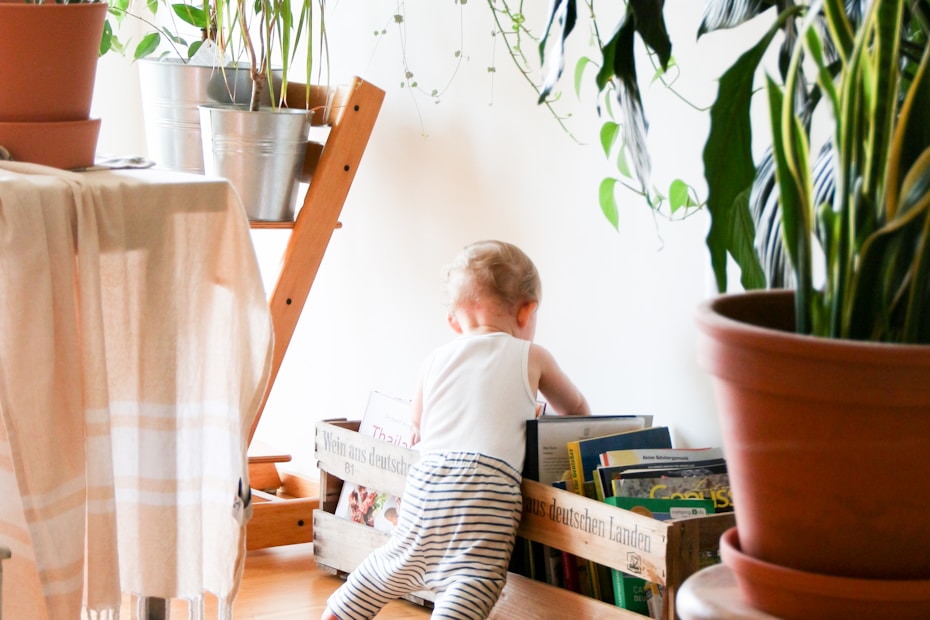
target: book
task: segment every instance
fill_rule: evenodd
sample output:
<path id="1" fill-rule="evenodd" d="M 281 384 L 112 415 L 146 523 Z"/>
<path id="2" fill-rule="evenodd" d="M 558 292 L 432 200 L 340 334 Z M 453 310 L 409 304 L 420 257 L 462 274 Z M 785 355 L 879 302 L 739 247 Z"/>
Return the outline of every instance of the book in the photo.
<path id="1" fill-rule="evenodd" d="M 659 466 L 646 467 L 638 466 L 625 469 L 618 477 L 622 479 L 645 478 L 679 478 L 704 476 L 727 473 L 726 462 L 722 459 L 717 459 L 710 461 L 691 462 L 676 464 L 666 464 Z"/>
<path id="2" fill-rule="evenodd" d="M 566 445 L 569 458 L 569 468 L 573 485 L 577 492 L 596 500 L 596 491 L 594 485 L 594 473 L 600 461 L 600 454 L 611 450 L 653 448 L 671 448 L 671 439 L 668 426 L 652 427 L 570 441 Z"/>
<path id="3" fill-rule="evenodd" d="M 621 415 L 568 416 L 543 415 L 526 423 L 526 450 L 523 477 L 548 485 L 561 479 L 569 469 L 567 445 L 570 441 L 652 427 L 653 415 Z"/>
<path id="4" fill-rule="evenodd" d="M 693 461 L 704 461 L 724 458 L 722 449 L 718 447 L 709 447 L 705 448 L 690 448 L 640 449 L 610 450 L 600 454 L 601 466 L 617 466 L 652 463 L 675 463 Z"/>
<path id="5" fill-rule="evenodd" d="M 622 465 L 605 466 L 601 465 L 597 467 L 594 476 L 596 496 L 599 501 L 603 501 L 607 497 L 614 495 L 613 488 L 613 480 L 621 478 L 625 474 L 629 477 L 645 477 L 647 474 L 641 472 L 651 472 L 651 476 L 660 476 L 672 470 L 680 472 L 680 469 L 711 468 L 720 468 L 725 471 L 725 460 L 720 458 L 703 461 L 693 461 L 673 462 L 655 461 Z"/>
<path id="6" fill-rule="evenodd" d="M 565 445 L 568 456 L 571 485 L 575 492 L 596 500 L 596 491 L 594 487 L 593 474 L 599 461 L 600 452 L 610 449 L 645 448 L 671 448 L 670 430 L 666 427 L 650 427 L 624 431 L 603 435 L 595 435 L 570 441 Z M 587 565 L 592 597 L 614 605 L 614 592 L 611 585 L 611 575 L 610 568 L 587 560 Z"/>
<path id="7" fill-rule="evenodd" d="M 658 498 L 667 499 L 710 499 L 714 501 L 716 513 L 733 511 L 733 503 L 728 474 L 716 468 L 693 469 L 681 468 L 666 470 L 660 475 L 656 475 L 659 470 L 642 470 L 634 472 L 622 473 L 619 478 L 612 481 L 614 497 Z"/>
<path id="8" fill-rule="evenodd" d="M 660 499 L 629 497 L 609 497 L 604 501 L 611 505 L 662 521 L 704 516 L 715 512 L 713 499 Z M 662 618 L 662 600 L 665 588 L 642 578 L 611 568 L 612 585 L 616 605 L 625 609 L 654 618 Z"/>
<path id="9" fill-rule="evenodd" d="M 545 484 L 560 484 L 568 478 L 569 464 L 567 445 L 569 441 L 651 427 L 653 415 L 620 414 L 587 416 L 572 416 L 542 415 L 526 423 L 526 444 L 523 477 Z M 539 543 L 533 543 L 518 536 L 510 571 L 535 579 L 551 582 L 556 578 L 554 568 L 546 570 L 544 558 L 555 564 L 555 560 L 552 551 Z M 591 594 L 593 588 L 589 574 L 590 567 L 587 561 L 565 553 L 562 558 L 563 575 L 560 581 L 563 587 Z"/>
<path id="10" fill-rule="evenodd" d="M 392 531 L 397 523 L 401 507 L 399 498 L 359 484 L 344 481 L 334 514 L 339 517 L 369 526 L 381 531 L 388 532 Z M 412 418 L 411 401 L 387 395 L 377 391 L 371 391 L 365 412 L 360 422 L 359 433 L 390 443 L 410 447 L 412 443 Z"/>

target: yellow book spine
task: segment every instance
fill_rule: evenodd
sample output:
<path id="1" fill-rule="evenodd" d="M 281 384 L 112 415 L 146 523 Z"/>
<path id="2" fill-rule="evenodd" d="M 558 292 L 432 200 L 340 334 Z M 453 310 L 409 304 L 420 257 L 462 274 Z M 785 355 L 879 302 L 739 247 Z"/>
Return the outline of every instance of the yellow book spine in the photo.
<path id="1" fill-rule="evenodd" d="M 574 492 L 579 494 L 584 495 L 584 484 L 580 449 L 578 441 L 567 442 L 567 449 L 570 469 L 570 473 Z"/>

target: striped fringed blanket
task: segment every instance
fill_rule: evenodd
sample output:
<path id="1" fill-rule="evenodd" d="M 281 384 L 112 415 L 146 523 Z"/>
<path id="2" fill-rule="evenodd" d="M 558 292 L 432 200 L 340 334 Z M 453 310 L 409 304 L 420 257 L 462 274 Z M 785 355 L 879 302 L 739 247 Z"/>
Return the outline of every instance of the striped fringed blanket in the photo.
<path id="1" fill-rule="evenodd" d="M 5 617 L 34 619 L 117 618 L 123 594 L 191 600 L 191 618 L 202 614 L 204 593 L 217 596 L 220 617 L 229 617 L 243 569 L 248 502 L 247 447 L 249 430 L 267 384 L 273 336 L 270 315 L 244 212 L 227 182 L 158 171 L 72 173 L 32 165 L 0 163 L 0 461 L 0 544 L 11 548 L 14 557 L 5 563 Z"/>

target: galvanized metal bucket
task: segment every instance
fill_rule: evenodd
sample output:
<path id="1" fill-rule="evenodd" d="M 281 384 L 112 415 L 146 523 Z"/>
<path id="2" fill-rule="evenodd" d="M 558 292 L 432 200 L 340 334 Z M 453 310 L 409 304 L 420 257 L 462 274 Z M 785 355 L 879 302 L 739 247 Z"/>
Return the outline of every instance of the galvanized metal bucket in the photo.
<path id="1" fill-rule="evenodd" d="M 220 68 L 188 64 L 176 59 L 144 60 L 138 61 L 148 157 L 160 166 L 174 170 L 196 173 L 204 173 L 204 163 L 201 136 L 199 106 L 206 104 L 247 104 L 251 96 L 252 84 L 248 68 Z M 273 91 L 280 92 L 280 71 L 273 74 Z M 263 105 L 271 105 L 270 89 L 266 88 L 263 97 Z"/>
<path id="2" fill-rule="evenodd" d="M 250 111 L 244 106 L 225 106 L 216 104 L 199 106 L 205 174 L 226 177 L 239 194 L 249 219 L 265 221 L 288 221 L 294 218 L 299 178 L 306 154 L 312 111 L 287 109 Z"/>

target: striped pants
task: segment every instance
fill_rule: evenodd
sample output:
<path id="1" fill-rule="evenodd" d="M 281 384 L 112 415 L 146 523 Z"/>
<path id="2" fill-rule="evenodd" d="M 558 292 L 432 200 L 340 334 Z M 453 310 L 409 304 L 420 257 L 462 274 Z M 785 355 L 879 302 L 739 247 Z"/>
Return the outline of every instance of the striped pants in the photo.
<path id="1" fill-rule="evenodd" d="M 482 619 L 488 616 L 503 588 L 522 508 L 519 473 L 503 461 L 478 454 L 460 453 L 428 454 L 408 472 L 398 523 L 388 543 L 372 552 L 328 601 L 329 608 L 342 620 L 360 620 L 372 618 L 390 601 L 415 591 L 426 590 L 437 593 L 432 618 Z"/>

